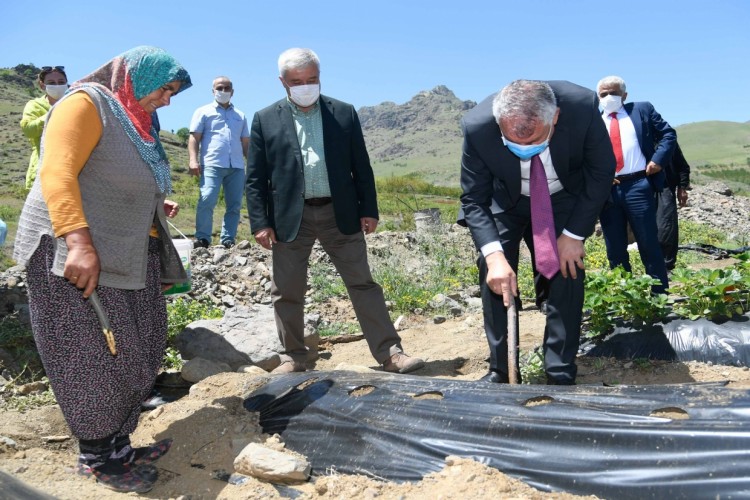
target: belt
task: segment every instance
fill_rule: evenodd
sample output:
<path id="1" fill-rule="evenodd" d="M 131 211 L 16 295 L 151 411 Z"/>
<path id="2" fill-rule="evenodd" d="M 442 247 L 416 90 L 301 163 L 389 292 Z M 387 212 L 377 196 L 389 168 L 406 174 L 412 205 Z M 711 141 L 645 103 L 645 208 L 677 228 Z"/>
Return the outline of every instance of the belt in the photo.
<path id="1" fill-rule="evenodd" d="M 614 178 L 620 182 L 635 181 L 646 177 L 645 169 L 631 174 L 619 175 Z"/>
<path id="2" fill-rule="evenodd" d="M 332 202 L 332 197 L 320 197 L 318 198 L 308 198 L 304 200 L 304 203 L 309 206 L 317 207 L 326 205 Z"/>

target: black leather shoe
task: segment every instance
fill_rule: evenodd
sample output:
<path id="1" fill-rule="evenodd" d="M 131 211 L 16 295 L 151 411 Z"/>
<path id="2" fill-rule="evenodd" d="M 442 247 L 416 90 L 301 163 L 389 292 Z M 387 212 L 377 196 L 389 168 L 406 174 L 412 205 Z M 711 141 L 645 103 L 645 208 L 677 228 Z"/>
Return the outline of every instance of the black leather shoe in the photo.
<path id="1" fill-rule="evenodd" d="M 568 385 L 566 386 L 576 385 L 575 381 L 570 379 L 555 379 L 551 377 L 548 374 L 547 379 L 547 385 Z"/>
<path id="2" fill-rule="evenodd" d="M 496 383 L 507 384 L 509 383 L 509 379 L 507 374 L 497 371 L 490 370 L 487 374 L 480 378 L 479 381 L 489 383 Z"/>

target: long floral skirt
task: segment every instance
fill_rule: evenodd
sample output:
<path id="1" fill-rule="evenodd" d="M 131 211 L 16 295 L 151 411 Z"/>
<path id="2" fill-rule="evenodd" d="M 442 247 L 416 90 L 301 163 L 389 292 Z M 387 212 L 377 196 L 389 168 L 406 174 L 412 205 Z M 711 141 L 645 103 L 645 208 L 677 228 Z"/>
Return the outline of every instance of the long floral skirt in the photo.
<path id="1" fill-rule="evenodd" d="M 122 436 L 131 434 L 136 428 L 143 401 L 151 391 L 161 365 L 166 342 L 167 324 L 166 302 L 161 291 L 158 240 L 150 238 L 146 287 L 139 290 L 129 290 L 98 286 L 97 293 L 109 318 L 117 349 L 116 357 L 110 353 L 98 318 L 88 300 L 83 299 L 82 292 L 64 278 L 55 275 L 50 271 L 54 253 L 52 239 L 46 235 L 28 263 L 27 276 L 31 322 L 37 348 L 58 403 L 72 432 L 79 439 L 99 439 L 113 435 Z"/>

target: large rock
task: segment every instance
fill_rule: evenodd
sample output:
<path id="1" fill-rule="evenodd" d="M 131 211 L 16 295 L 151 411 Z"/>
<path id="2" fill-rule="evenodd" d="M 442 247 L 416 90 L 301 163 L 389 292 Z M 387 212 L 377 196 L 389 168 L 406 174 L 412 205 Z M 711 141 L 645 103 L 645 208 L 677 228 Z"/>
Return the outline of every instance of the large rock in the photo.
<path id="1" fill-rule="evenodd" d="M 233 371 L 230 366 L 225 363 L 197 357 L 188 361 L 182 366 L 181 377 L 187 381 L 195 383 L 214 375 L 230 371 Z"/>
<path id="2" fill-rule="evenodd" d="M 303 459 L 288 453 L 271 449 L 259 444 L 251 443 L 244 448 L 234 461 L 235 470 L 239 473 L 255 477 L 262 480 L 277 483 L 297 483 L 307 481 L 310 475 L 311 467 L 310 463 Z"/>
<path id="3" fill-rule="evenodd" d="M 246 307 L 240 306 L 228 310 L 221 320 L 201 320 L 189 324 L 176 338 L 176 347 L 184 359 L 202 358 L 227 364 L 235 371 L 246 365 L 256 365 L 269 372 L 280 364 L 279 354 L 284 350 L 279 340 L 272 307 L 259 305 Z M 316 359 L 317 355 L 318 334 L 312 323 L 307 321 L 305 342 L 309 349 L 308 358 Z"/>

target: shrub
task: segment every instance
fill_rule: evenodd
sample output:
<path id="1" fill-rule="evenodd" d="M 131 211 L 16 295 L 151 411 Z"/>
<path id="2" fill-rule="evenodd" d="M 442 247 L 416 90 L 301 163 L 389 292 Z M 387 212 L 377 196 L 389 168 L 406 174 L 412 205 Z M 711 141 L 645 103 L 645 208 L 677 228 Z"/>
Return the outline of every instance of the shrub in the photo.
<path id="1" fill-rule="evenodd" d="M 182 365 L 182 359 L 174 345 L 175 338 L 191 322 L 203 319 L 217 319 L 223 317 L 223 311 L 219 308 L 215 306 L 207 299 L 192 299 L 179 297 L 167 304 L 168 321 L 167 346 L 163 363 L 165 368 L 179 370 Z"/>

